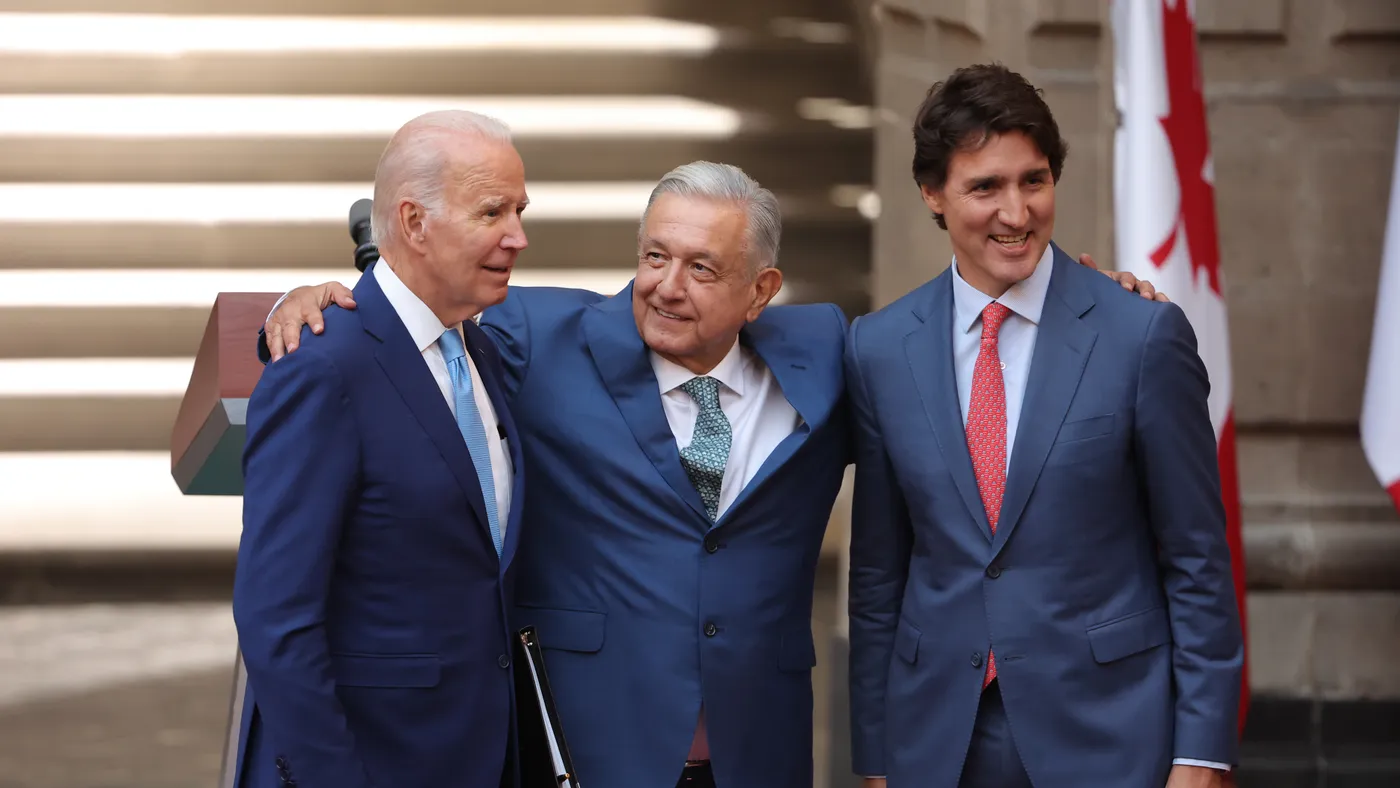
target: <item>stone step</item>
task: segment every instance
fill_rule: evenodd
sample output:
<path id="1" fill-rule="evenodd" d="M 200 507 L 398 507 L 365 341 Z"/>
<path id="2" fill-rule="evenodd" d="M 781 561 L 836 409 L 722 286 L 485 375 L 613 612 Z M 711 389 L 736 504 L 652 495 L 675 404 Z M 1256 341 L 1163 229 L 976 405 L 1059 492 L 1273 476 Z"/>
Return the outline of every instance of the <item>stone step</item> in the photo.
<path id="1" fill-rule="evenodd" d="M 369 182 L 388 136 L 356 139 L 217 139 L 203 140 L 8 138 L 0 142 L 13 156 L 0 157 L 0 181 L 15 183 L 56 183 L 119 182 L 148 183 Z M 528 182 L 625 180 L 654 182 L 675 166 L 699 159 L 733 164 L 775 191 L 824 188 L 839 184 L 868 183 L 871 143 L 868 135 L 818 129 L 809 134 L 747 133 L 732 139 L 547 139 L 517 138 L 516 146 L 526 163 Z"/>
<path id="2" fill-rule="evenodd" d="M 258 270 L 152 270 L 36 270 L 32 272 L 0 272 L 0 360 L 27 358 L 192 357 L 198 349 L 216 293 L 281 293 L 299 285 L 338 281 L 352 288 L 360 275 L 353 268 L 348 244 L 337 256 L 337 264 L 316 269 Z M 786 275 L 777 302 L 836 302 L 851 315 L 859 314 L 868 292 L 868 277 L 857 271 L 839 277 L 816 273 L 803 277 L 791 272 Z M 635 267 L 550 269 L 522 266 L 511 277 L 517 286 L 579 287 L 599 293 L 612 293 L 630 281 Z M 241 274 L 273 274 L 250 280 Z"/>
<path id="3" fill-rule="evenodd" d="M 850 12 L 840 0 L 767 0 L 760 4 L 698 0 L 592 0 L 582 3 L 559 0 L 475 0 L 465 3 L 460 0 L 247 0 L 0 0 L 0 12 L 48 13 L 216 15 L 257 15 L 335 17 L 354 16 L 388 17 L 435 16 L 559 17 L 563 15 L 585 17 L 656 17 L 700 21 L 708 23 L 760 27 L 774 20 L 810 20 L 828 23 L 844 23 Z"/>
<path id="4" fill-rule="evenodd" d="M 0 93 L 113 94 L 221 94 L 246 95 L 348 94 L 523 95 L 679 95 L 759 106 L 777 105 L 810 95 L 858 100 L 868 92 L 858 61 L 847 47 L 686 23 L 689 39 L 647 48 L 648 31 L 639 31 L 634 41 L 597 42 L 580 51 L 569 51 L 568 42 L 524 46 L 504 51 L 481 51 L 483 47 L 462 47 L 456 50 L 402 48 L 337 51 L 322 47 L 287 51 L 197 51 L 168 56 L 134 53 L 95 53 L 80 56 L 0 43 Z"/>
<path id="5" fill-rule="evenodd" d="M 162 223 L 0 224 L 0 246 L 5 256 L 0 265 L 13 270 L 64 268 L 319 268 L 349 272 L 353 247 L 343 220 L 284 224 L 233 222 L 204 226 Z M 547 221 L 527 218 L 525 226 L 530 246 L 521 256 L 521 266 L 548 268 L 608 269 L 635 265 L 637 222 L 626 218 L 603 221 Z M 835 273 L 855 268 L 868 252 L 868 226 L 832 211 L 805 220 L 786 212 L 781 266 L 795 275 L 808 271 Z"/>
<path id="6" fill-rule="evenodd" d="M 197 346 L 214 294 L 221 291 L 277 290 L 331 280 L 353 283 L 357 277 L 344 217 L 351 202 L 370 193 L 368 185 L 185 186 L 173 185 L 10 185 L 0 185 L 0 250 L 0 359 L 15 358 L 189 355 Z M 609 289 L 627 282 L 635 265 L 636 224 L 651 184 L 641 183 L 535 184 L 526 226 L 531 246 L 522 256 L 516 283 Z M 855 198 L 839 192 L 822 199 L 809 195 L 784 195 L 785 236 L 780 263 L 787 277 L 783 297 L 790 302 L 834 301 L 853 313 L 864 310 L 869 281 L 860 268 L 868 253 L 869 225 L 849 203 Z M 272 279 L 248 280 L 266 271 L 281 272 Z"/>

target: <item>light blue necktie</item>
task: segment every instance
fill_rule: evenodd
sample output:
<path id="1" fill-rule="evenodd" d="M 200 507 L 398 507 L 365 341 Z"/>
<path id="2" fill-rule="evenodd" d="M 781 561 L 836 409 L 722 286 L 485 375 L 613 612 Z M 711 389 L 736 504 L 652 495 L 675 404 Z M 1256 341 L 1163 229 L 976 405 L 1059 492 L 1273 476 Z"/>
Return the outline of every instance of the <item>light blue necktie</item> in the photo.
<path id="1" fill-rule="evenodd" d="M 449 329 L 440 337 L 439 344 L 445 358 L 451 380 L 456 408 L 456 420 L 475 466 L 485 505 L 491 537 L 498 556 L 502 553 L 502 540 L 494 486 L 494 478 L 484 425 L 474 397 L 472 381 L 462 337 L 457 329 Z"/>
<path id="2" fill-rule="evenodd" d="M 719 396 L 719 381 L 712 376 L 694 377 L 679 387 L 695 401 L 699 408 L 691 442 L 681 453 L 681 462 L 691 481 L 699 493 L 711 520 L 717 520 L 723 479 L 732 444 L 732 428 L 720 405 Z"/>

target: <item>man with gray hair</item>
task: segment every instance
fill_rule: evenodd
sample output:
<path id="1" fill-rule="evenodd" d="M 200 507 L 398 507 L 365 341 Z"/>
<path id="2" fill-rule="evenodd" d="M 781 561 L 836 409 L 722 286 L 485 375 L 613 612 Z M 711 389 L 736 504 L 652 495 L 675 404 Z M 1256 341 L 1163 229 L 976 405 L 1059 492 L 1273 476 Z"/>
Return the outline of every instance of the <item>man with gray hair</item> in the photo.
<path id="1" fill-rule="evenodd" d="M 652 192 L 639 229 L 636 279 L 616 297 L 556 288 L 512 288 L 503 304 L 485 310 L 480 326 L 495 339 L 504 363 L 507 395 L 529 468 L 531 493 L 524 505 L 513 624 L 537 626 L 579 780 L 590 788 L 809 788 L 813 784 L 811 671 L 817 659 L 809 621 L 822 538 L 852 450 L 842 365 L 847 320 L 834 304 L 769 306 L 783 282 L 777 265 L 782 224 L 776 197 L 734 166 L 696 161 L 665 175 Z M 291 349 L 303 322 L 317 323 L 324 303 L 344 303 L 345 289 L 332 283 L 293 291 L 265 328 L 273 359 Z"/>
<path id="2" fill-rule="evenodd" d="M 520 446 L 498 436 L 514 434 L 496 348 L 471 318 L 504 298 L 515 257 L 527 244 L 519 216 L 527 202 L 522 163 L 501 124 L 466 112 L 423 115 L 404 126 L 387 145 L 376 173 L 375 229 L 383 257 L 354 289 L 358 310 L 330 308 L 322 335 L 306 334 L 300 352 L 266 369 L 248 403 L 243 527 L 233 594 L 233 614 L 249 679 L 235 773 L 239 788 L 294 786 L 491 788 L 516 784 L 510 763 L 512 678 L 509 667 L 513 561 L 521 529 Z"/>

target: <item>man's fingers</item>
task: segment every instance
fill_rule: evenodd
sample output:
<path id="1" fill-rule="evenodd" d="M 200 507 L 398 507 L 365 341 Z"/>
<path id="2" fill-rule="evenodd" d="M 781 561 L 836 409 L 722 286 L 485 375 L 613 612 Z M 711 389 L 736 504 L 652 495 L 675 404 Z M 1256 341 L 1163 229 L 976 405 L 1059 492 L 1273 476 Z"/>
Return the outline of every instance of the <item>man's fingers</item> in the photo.
<path id="1" fill-rule="evenodd" d="M 1169 303 L 1170 299 L 1165 293 L 1161 291 L 1156 291 L 1154 298 L 1155 301 L 1165 303 Z"/>
<path id="2" fill-rule="evenodd" d="M 317 295 L 316 306 L 321 310 L 326 309 L 329 305 L 334 304 L 344 307 L 353 307 L 354 301 L 352 291 L 341 283 L 332 281 L 325 283 L 314 288 Z"/>
<path id="3" fill-rule="evenodd" d="M 299 345 L 301 323 L 291 324 L 289 323 L 281 325 L 280 330 L 283 338 L 283 342 L 287 353 L 295 351 Z"/>
<path id="4" fill-rule="evenodd" d="M 295 328 L 299 335 L 300 326 L 306 325 L 310 326 L 314 334 L 319 334 L 324 330 L 323 319 L 323 313 L 319 310 L 308 308 L 300 316 Z"/>
<path id="5" fill-rule="evenodd" d="M 1085 253 L 1080 255 L 1078 259 L 1079 263 L 1095 271 L 1099 270 L 1091 255 Z"/>
<path id="6" fill-rule="evenodd" d="M 331 283 L 330 288 L 331 302 L 343 308 L 352 309 L 356 308 L 353 293 L 350 289 L 339 283 Z"/>
<path id="7" fill-rule="evenodd" d="M 275 362 L 285 355 L 285 350 L 281 332 L 277 325 L 269 323 L 264 330 L 264 335 L 271 360 Z"/>

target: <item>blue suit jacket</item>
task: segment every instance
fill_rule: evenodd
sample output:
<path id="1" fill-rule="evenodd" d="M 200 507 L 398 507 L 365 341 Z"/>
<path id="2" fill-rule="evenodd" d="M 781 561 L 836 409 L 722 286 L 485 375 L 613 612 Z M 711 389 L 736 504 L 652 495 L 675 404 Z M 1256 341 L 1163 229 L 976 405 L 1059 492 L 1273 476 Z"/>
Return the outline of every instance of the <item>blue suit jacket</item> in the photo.
<path id="1" fill-rule="evenodd" d="M 714 528 L 682 467 L 649 358 L 633 319 L 630 286 L 613 299 L 582 291 L 512 287 L 507 301 L 484 312 L 482 326 L 498 340 L 531 481 L 523 527 L 530 532 L 519 553 L 515 625 L 536 625 L 580 780 L 590 788 L 634 788 L 675 785 L 685 761 L 703 701 L 717 783 L 728 788 L 810 788 L 812 781 L 812 696 L 810 672 L 816 661 L 810 625 L 814 577 L 826 524 L 849 456 L 849 429 L 841 365 L 846 323 L 832 305 L 770 307 L 741 333 L 742 341 L 764 360 L 804 424 L 778 446 Z"/>
<path id="2" fill-rule="evenodd" d="M 507 629 L 511 559 L 521 536 L 519 505 L 511 507 L 503 558 L 498 558 L 489 533 L 480 486 L 466 444 L 421 354 L 371 274 L 363 276 L 354 291 L 359 310 L 327 309 L 323 336 L 304 331 L 300 350 L 267 367 L 248 405 L 244 521 L 234 591 L 234 615 L 249 679 L 237 784 L 246 788 L 280 788 L 288 778 L 308 788 L 419 787 L 497 788 L 510 742 L 512 680 L 503 656 L 511 653 Z M 498 357 L 483 332 L 468 322 L 466 343 L 508 436 L 516 432 L 501 390 Z M 516 501 L 523 500 L 519 441 L 511 439 Z"/>
<path id="3" fill-rule="evenodd" d="M 1174 757 L 1234 763 L 1242 645 L 1219 490 L 1216 445 L 1207 410 L 1208 382 L 1191 327 L 1178 306 L 1146 301 L 1056 250 L 996 533 L 991 533 L 972 470 L 957 394 L 952 351 L 953 299 L 950 270 L 852 327 L 846 370 L 857 422 L 857 465 L 851 559 L 851 670 L 855 768 L 860 774 L 888 774 L 892 788 L 955 788 L 976 715 L 988 649 L 994 647 L 1001 689 L 1019 754 L 1036 788 L 1161 788 Z"/>

